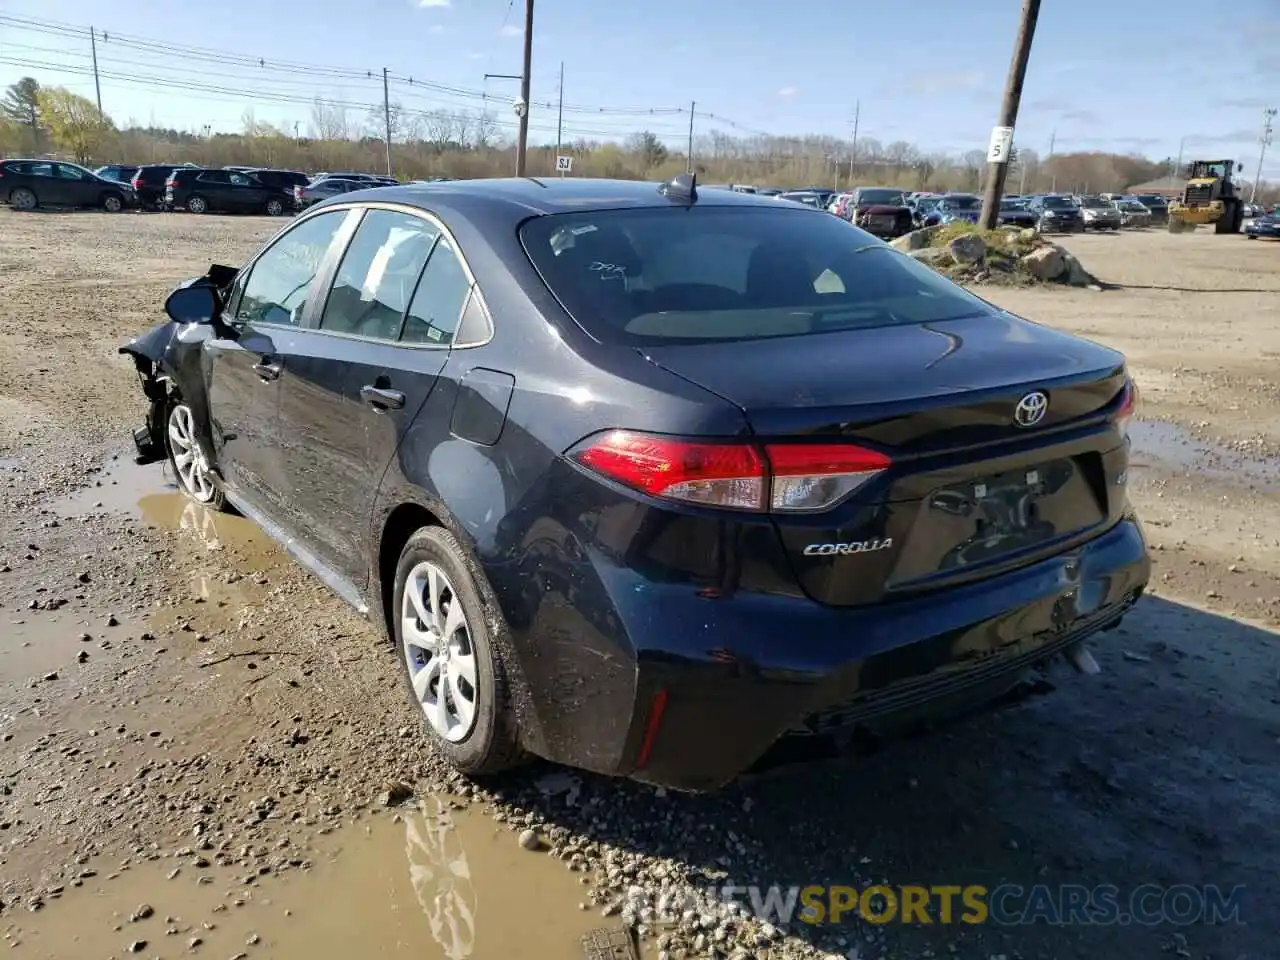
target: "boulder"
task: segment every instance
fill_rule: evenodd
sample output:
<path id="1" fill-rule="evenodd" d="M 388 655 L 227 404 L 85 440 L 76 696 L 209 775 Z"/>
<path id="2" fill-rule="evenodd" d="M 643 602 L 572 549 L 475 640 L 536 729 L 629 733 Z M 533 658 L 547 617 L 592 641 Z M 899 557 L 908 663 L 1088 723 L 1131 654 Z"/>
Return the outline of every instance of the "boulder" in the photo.
<path id="1" fill-rule="evenodd" d="M 975 234 L 966 234 L 956 237 L 948 242 L 946 249 L 958 263 L 976 263 L 982 260 L 986 256 L 987 244 L 981 237 Z"/>
<path id="2" fill-rule="evenodd" d="M 938 227 L 927 227 L 912 231 L 891 241 L 891 246 L 900 251 L 908 253 L 927 247 L 933 235 L 937 231 Z"/>
<path id="3" fill-rule="evenodd" d="M 1097 290 L 1103 289 L 1101 283 L 1081 265 L 1080 261 L 1073 255 L 1064 249 L 1058 248 L 1064 265 L 1064 271 L 1061 277 L 1068 285 L 1086 287 Z"/>
<path id="4" fill-rule="evenodd" d="M 1022 263 L 1034 278 L 1041 281 L 1052 281 L 1060 278 L 1067 268 L 1064 261 L 1062 249 L 1055 245 L 1050 244 L 1038 248 L 1022 258 Z"/>
<path id="5" fill-rule="evenodd" d="M 954 262 L 954 258 L 948 250 L 943 248 L 926 248 L 909 251 L 908 256 L 932 267 L 936 267 L 948 265 Z"/>
<path id="6" fill-rule="evenodd" d="M 1033 243 L 1038 239 L 1039 235 L 1038 231 L 1033 228 L 1022 228 L 1017 234 L 1019 240 L 1026 243 Z"/>

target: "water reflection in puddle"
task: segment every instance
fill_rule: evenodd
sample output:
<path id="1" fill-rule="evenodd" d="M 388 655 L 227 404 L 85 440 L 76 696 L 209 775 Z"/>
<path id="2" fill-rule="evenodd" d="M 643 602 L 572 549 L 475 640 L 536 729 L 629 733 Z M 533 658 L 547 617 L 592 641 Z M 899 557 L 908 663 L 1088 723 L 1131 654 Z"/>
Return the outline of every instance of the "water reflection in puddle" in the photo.
<path id="1" fill-rule="evenodd" d="M 1147 468 L 1158 464 L 1202 477 L 1261 491 L 1280 491 L 1280 459 L 1256 457 L 1206 441 L 1197 440 L 1186 430 L 1178 425 L 1160 421 L 1134 421 L 1128 427 L 1133 446 L 1132 466 L 1136 469 Z"/>
<path id="2" fill-rule="evenodd" d="M 565 958 L 581 956 L 580 937 L 603 922 L 596 913 L 577 908 L 586 891 L 557 860 L 520 849 L 513 836 L 478 812 L 452 810 L 443 798 L 429 797 L 418 807 L 405 807 L 398 823 L 389 814 L 335 833 L 312 869 L 263 880 L 248 888 L 236 886 L 230 874 L 201 885 L 197 871 L 178 861 L 143 863 L 110 882 L 95 877 L 40 913 L 13 917 L 4 927 L 7 939 L 18 943 L 11 956 L 36 960 L 87 960 L 126 953 L 130 942 L 147 941 L 143 957 L 187 954 L 192 938 L 199 938 L 201 955 L 351 960 L 355 958 L 413 958 L 419 960 L 509 960 L 514 957 Z M 134 924 L 127 919 L 142 903 L 152 906 L 155 916 Z M 164 879 L 176 867 L 184 867 L 174 880 Z"/>
<path id="3" fill-rule="evenodd" d="M 109 462 L 95 476 L 91 485 L 60 499 L 54 507 L 55 511 L 64 516 L 77 516 L 112 513 L 137 514 L 139 499 L 151 494 L 177 491 L 172 473 L 167 463 L 139 465 L 130 458 L 122 456 Z"/>

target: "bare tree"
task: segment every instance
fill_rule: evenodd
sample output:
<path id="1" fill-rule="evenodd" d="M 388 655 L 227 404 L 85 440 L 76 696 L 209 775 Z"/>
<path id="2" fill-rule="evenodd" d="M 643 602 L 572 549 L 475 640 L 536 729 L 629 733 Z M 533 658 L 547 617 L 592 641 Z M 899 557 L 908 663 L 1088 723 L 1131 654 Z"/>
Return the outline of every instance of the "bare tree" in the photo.
<path id="1" fill-rule="evenodd" d="M 441 152 L 449 147 L 465 142 L 467 131 L 466 118 L 453 114 L 441 108 L 422 115 L 422 141 Z"/>
<path id="2" fill-rule="evenodd" d="M 345 106 L 316 99 L 311 108 L 309 130 L 311 137 L 316 140 L 327 141 L 342 141 L 351 139 L 351 126 Z"/>

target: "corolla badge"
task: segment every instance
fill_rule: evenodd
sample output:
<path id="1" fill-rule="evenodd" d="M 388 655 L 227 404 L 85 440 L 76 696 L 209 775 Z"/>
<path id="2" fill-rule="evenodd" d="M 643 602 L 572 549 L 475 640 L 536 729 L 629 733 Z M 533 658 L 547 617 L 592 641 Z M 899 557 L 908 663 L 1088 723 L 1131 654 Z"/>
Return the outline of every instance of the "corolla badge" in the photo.
<path id="1" fill-rule="evenodd" d="M 886 538 L 861 541 L 835 543 L 815 543 L 807 545 L 803 551 L 804 555 L 811 556 L 847 555 L 874 552 L 891 548 L 893 544 L 892 538 Z"/>
<path id="2" fill-rule="evenodd" d="M 1046 394 L 1040 391 L 1036 391 L 1026 395 L 1020 399 L 1015 407 L 1013 419 L 1017 425 L 1025 427 L 1033 426 L 1041 421 L 1047 412 L 1049 402 Z"/>

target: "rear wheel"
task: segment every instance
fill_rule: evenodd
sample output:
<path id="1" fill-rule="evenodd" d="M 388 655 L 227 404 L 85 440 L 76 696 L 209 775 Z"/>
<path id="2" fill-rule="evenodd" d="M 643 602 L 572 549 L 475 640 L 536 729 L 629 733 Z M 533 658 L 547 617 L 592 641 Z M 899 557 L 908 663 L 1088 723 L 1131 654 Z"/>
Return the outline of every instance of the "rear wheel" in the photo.
<path id="1" fill-rule="evenodd" d="M 502 624 L 501 614 L 491 614 L 471 573 L 462 547 L 452 534 L 441 527 L 424 527 L 415 532 L 402 551 L 396 573 L 393 607 L 395 619 L 393 633 L 403 661 L 411 701 L 424 719 L 434 745 L 455 768 L 467 775 L 493 774 L 514 766 L 521 756 L 501 653 L 490 631 L 490 623 Z"/>
<path id="2" fill-rule="evenodd" d="M 284 202 L 277 198 L 270 198 L 266 204 L 266 214 L 273 217 L 280 216 L 284 213 Z"/>
<path id="3" fill-rule="evenodd" d="M 205 214 L 208 210 L 208 205 L 206 200 L 202 196 L 196 195 L 189 197 L 186 203 L 186 208 L 190 213 L 197 214 Z"/>
<path id="4" fill-rule="evenodd" d="M 225 508 L 225 495 L 216 481 L 213 471 L 205 454 L 199 443 L 194 413 L 188 405 L 179 400 L 170 407 L 166 427 L 166 439 L 170 462 L 182 491 L 192 500 L 218 510 Z"/>
<path id="5" fill-rule="evenodd" d="M 27 211 L 36 209 L 38 202 L 36 195 L 33 191 L 25 187 L 17 187 L 11 191 L 9 198 L 11 208 L 15 210 Z"/>
<path id="6" fill-rule="evenodd" d="M 123 199 L 119 194 L 113 193 L 107 193 L 102 197 L 101 204 L 102 208 L 107 212 L 112 213 L 118 213 L 123 209 L 124 205 Z"/>

